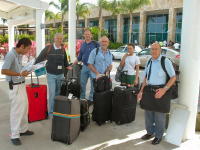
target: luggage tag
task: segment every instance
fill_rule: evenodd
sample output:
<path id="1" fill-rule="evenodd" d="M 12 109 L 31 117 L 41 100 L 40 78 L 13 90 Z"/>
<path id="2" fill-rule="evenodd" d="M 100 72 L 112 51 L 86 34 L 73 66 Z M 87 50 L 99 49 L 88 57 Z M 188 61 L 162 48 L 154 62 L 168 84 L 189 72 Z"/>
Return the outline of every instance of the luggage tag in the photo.
<path id="1" fill-rule="evenodd" d="M 69 99 L 71 100 L 73 96 L 73 94 L 69 93 L 68 98 Z"/>
<path id="2" fill-rule="evenodd" d="M 62 66 L 58 66 L 57 69 L 62 69 Z"/>

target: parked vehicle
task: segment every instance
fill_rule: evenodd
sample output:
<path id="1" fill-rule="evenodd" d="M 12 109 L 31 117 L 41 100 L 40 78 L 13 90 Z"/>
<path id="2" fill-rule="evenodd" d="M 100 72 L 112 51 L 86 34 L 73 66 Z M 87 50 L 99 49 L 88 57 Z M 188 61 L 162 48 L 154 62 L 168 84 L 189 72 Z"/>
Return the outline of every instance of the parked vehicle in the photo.
<path id="1" fill-rule="evenodd" d="M 124 54 L 128 52 L 127 45 L 119 47 L 117 50 L 111 50 L 111 51 L 113 58 L 113 59 L 117 59 L 121 60 L 124 55 Z M 142 51 L 142 48 L 138 46 L 135 46 L 135 52 L 136 54 Z"/>
<path id="2" fill-rule="evenodd" d="M 179 66 L 180 54 L 181 53 L 177 51 L 166 47 L 162 47 L 162 52 L 160 53 L 164 56 L 165 56 L 171 60 L 173 64 L 176 64 L 174 65 Z M 139 58 L 141 63 L 140 66 L 141 67 L 145 67 L 145 66 L 147 62 L 151 57 L 151 49 L 149 48 L 145 48 L 147 49 L 144 49 L 140 52 L 137 54 Z"/>

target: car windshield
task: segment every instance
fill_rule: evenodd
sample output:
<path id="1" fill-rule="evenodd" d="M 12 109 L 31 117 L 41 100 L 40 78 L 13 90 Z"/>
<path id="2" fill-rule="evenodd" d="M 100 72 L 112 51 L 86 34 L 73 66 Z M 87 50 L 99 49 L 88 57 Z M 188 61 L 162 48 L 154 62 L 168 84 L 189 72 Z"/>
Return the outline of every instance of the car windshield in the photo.
<path id="1" fill-rule="evenodd" d="M 142 51 L 137 54 L 139 55 L 150 55 L 150 49 L 146 49 L 142 50 Z"/>
<path id="2" fill-rule="evenodd" d="M 167 50 L 166 49 L 162 49 L 162 50 L 161 54 L 164 55 L 166 55 Z"/>
<path id="3" fill-rule="evenodd" d="M 126 47 L 120 47 L 115 51 L 121 51 Z"/>

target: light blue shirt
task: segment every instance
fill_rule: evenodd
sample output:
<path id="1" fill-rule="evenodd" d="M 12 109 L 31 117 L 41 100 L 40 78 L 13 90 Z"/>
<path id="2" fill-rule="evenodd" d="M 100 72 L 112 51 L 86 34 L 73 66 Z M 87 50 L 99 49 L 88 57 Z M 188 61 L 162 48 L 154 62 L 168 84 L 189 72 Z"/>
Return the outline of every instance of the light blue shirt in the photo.
<path id="1" fill-rule="evenodd" d="M 96 69 L 100 74 L 104 74 L 106 70 L 112 63 L 112 53 L 111 55 L 110 51 L 107 50 L 106 53 L 103 53 L 102 49 L 100 47 L 97 55 L 96 54 L 96 48 L 93 50 L 92 51 L 89 56 L 88 63 L 89 64 L 93 64 Z M 95 73 L 91 71 L 92 78 L 96 78 L 96 74 Z"/>
<path id="2" fill-rule="evenodd" d="M 14 47 L 11 51 L 9 51 L 5 57 L 4 63 L 2 67 L 2 69 L 6 69 L 10 70 L 14 72 L 20 73 L 23 67 L 22 64 L 22 55 L 18 54 L 15 49 Z M 14 76 L 6 76 L 6 79 L 8 82 L 12 80 L 15 83 L 17 83 L 25 81 L 25 78 L 24 77 Z"/>
<path id="3" fill-rule="evenodd" d="M 148 84 L 153 85 L 161 85 L 166 84 L 166 80 L 167 76 L 163 69 L 162 70 L 161 61 L 161 54 L 156 60 L 152 59 L 151 74 L 149 79 Z M 169 73 L 170 78 L 176 75 L 171 61 L 167 58 L 165 58 L 165 67 L 167 71 L 168 75 Z M 147 77 L 149 72 L 150 67 L 150 63 L 149 63 L 148 67 L 146 63 L 146 65 L 143 76 L 144 77 L 145 77 L 147 73 Z M 148 64 L 148 61 L 147 62 Z"/>

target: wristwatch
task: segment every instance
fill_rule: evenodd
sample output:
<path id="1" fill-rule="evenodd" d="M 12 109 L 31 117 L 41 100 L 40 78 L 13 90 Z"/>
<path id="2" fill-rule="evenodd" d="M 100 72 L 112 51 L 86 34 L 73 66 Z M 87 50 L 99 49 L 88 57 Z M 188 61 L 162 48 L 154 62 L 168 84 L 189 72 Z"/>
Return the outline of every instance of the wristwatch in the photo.
<path id="1" fill-rule="evenodd" d="M 167 86 L 168 85 L 164 86 L 164 89 L 168 90 L 170 88 Z"/>

